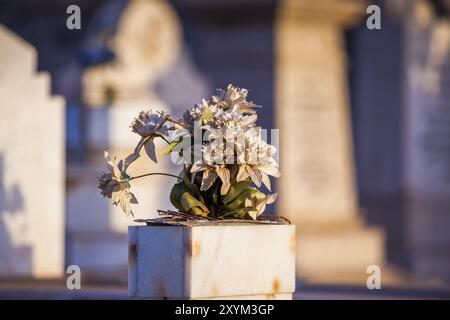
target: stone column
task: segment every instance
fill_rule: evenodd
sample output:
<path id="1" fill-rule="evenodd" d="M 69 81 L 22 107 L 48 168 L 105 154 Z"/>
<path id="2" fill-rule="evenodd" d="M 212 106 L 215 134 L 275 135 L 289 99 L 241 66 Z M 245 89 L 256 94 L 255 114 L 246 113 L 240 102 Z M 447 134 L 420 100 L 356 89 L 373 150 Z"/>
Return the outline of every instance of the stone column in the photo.
<path id="1" fill-rule="evenodd" d="M 127 226 L 134 223 L 122 214 L 120 208 L 113 206 L 109 199 L 102 199 L 97 186 L 96 179 L 105 169 L 103 151 L 107 150 L 113 155 L 124 157 L 131 153 L 139 140 L 139 136 L 131 132 L 130 124 L 141 110 L 153 109 L 170 111 L 169 106 L 157 96 L 154 90 L 155 82 L 176 63 L 181 45 L 181 30 L 178 18 L 169 2 L 158 0 L 131 0 L 121 15 L 111 47 L 116 57 L 110 62 L 88 68 L 83 75 L 83 97 L 86 105 L 87 163 L 71 166 L 69 172 L 68 222 L 69 236 L 69 260 L 96 277 L 108 276 L 109 270 L 115 278 L 120 271 L 125 279 L 127 268 Z M 157 215 L 157 209 L 170 209 L 169 191 L 174 182 L 166 177 L 155 176 L 148 179 L 137 180 L 131 187 L 140 204 L 132 209 L 136 218 L 150 218 Z M 130 167 L 129 174 L 134 175 L 151 172 L 164 172 L 171 171 L 166 161 L 152 162 L 142 150 L 142 156 Z M 166 146 L 162 143 L 157 146 L 157 155 Z"/>
<path id="2" fill-rule="evenodd" d="M 363 3 L 356 1 L 338 0 L 324 1 L 284 0 L 280 4 L 276 26 L 276 93 L 277 125 L 280 130 L 280 158 L 283 175 L 279 184 L 279 213 L 288 217 L 297 224 L 297 277 L 325 281 L 348 278 L 366 279 L 366 268 L 372 264 L 382 265 L 383 261 L 383 234 L 379 229 L 365 227 L 358 210 L 355 181 L 346 72 L 347 66 L 343 38 L 344 28 L 356 20 L 363 10 Z"/>
<path id="3" fill-rule="evenodd" d="M 0 253 L 0 277 L 22 276 L 44 278 L 62 276 L 64 271 L 64 252 L 65 230 L 64 217 L 65 163 L 65 130 L 64 99 L 50 94 L 51 86 L 49 73 L 37 72 L 37 54 L 35 48 L 0 24 L 0 59 L 1 63 L 0 80 Z"/>

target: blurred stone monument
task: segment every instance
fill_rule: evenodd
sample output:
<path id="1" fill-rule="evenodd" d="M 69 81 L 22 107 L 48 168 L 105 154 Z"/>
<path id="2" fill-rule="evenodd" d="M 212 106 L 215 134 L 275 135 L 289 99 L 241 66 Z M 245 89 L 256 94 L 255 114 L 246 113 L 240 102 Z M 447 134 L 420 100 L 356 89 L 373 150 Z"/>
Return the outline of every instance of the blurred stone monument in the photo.
<path id="1" fill-rule="evenodd" d="M 0 24 L 0 59 L 1 63 L 0 82 L 0 221 L 0 277 L 22 276 L 27 277 L 58 277 L 64 274 L 64 248 L 65 236 L 64 211 L 65 155 L 65 129 L 64 100 L 60 97 L 52 96 L 50 92 L 50 78 L 48 73 L 37 71 L 37 54 L 34 48 L 5 27 Z"/>
<path id="2" fill-rule="evenodd" d="M 283 172 L 279 185 L 279 213 L 288 217 L 297 225 L 297 276 L 313 281 L 345 281 L 367 279 L 367 266 L 374 264 L 381 266 L 384 260 L 384 238 L 381 229 L 366 227 L 358 209 L 355 182 L 347 82 L 347 67 L 344 44 L 344 28 L 358 19 L 364 8 L 362 2 L 342 0 L 323 0 L 319 1 L 285 0 L 280 3 L 276 28 L 276 47 L 277 51 L 276 70 L 276 92 L 277 126 L 280 130 L 280 159 Z"/>
<path id="3" fill-rule="evenodd" d="M 407 68 L 406 117 L 406 154 L 405 158 L 406 170 L 407 212 L 408 216 L 407 223 L 409 256 L 412 269 L 415 275 L 430 278 L 450 280 L 450 113 L 450 24 L 449 20 L 450 6 L 447 7 L 447 12 L 439 16 L 434 11 L 431 3 L 424 1 L 417 1 L 411 10 L 406 23 L 407 39 Z"/>
<path id="4" fill-rule="evenodd" d="M 108 277 L 109 270 L 115 277 L 118 272 L 126 276 L 127 266 L 127 226 L 133 222 L 124 216 L 119 208 L 112 205 L 110 199 L 102 199 L 97 188 L 97 178 L 105 169 L 104 164 L 103 151 L 107 150 L 113 155 L 124 157 L 131 153 L 139 138 L 130 128 L 131 123 L 141 110 L 155 109 L 168 110 L 169 106 L 155 94 L 154 87 L 156 80 L 172 67 L 178 57 L 181 45 L 181 33 L 179 21 L 174 10 L 167 1 L 153 0 L 131 0 L 121 15 L 111 46 L 115 58 L 109 62 L 88 68 L 85 72 L 82 80 L 84 101 L 87 107 L 86 115 L 87 163 L 69 167 L 68 227 L 69 231 L 69 259 L 71 263 L 78 264 L 86 271 L 96 277 Z M 167 193 L 174 181 L 158 176 L 147 180 L 142 179 L 132 186 L 140 204 L 134 208 L 135 217 L 148 218 L 157 214 L 157 209 L 171 208 Z M 130 168 L 130 174 L 135 175 L 150 172 L 163 172 L 168 170 L 167 165 L 154 163 L 144 155 Z M 163 143 L 157 149 L 157 154 L 163 149 Z"/>

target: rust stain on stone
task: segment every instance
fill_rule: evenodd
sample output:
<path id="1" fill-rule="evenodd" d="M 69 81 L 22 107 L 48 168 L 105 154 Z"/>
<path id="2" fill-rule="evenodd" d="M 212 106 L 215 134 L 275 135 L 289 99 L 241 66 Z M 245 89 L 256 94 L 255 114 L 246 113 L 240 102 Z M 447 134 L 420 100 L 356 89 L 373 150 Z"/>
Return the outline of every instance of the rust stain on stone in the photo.
<path id="1" fill-rule="evenodd" d="M 273 293 L 278 293 L 280 289 L 280 282 L 278 278 L 275 278 L 273 282 Z"/>
<path id="2" fill-rule="evenodd" d="M 137 248 L 135 244 L 129 246 L 128 255 L 128 260 L 130 265 L 134 265 L 136 264 L 137 256 Z"/>
<path id="3" fill-rule="evenodd" d="M 295 234 L 293 234 L 290 239 L 290 245 L 289 243 L 291 253 L 294 253 L 295 255 L 296 249 L 296 238 Z"/>
<path id="4" fill-rule="evenodd" d="M 266 294 L 266 299 L 269 300 L 275 300 L 275 294 Z"/>
<path id="5" fill-rule="evenodd" d="M 220 291 L 219 288 L 218 284 L 216 282 L 212 288 L 212 296 L 218 296 Z"/>
<path id="6" fill-rule="evenodd" d="M 192 257 L 195 257 L 199 255 L 201 251 L 201 243 L 199 241 L 195 241 L 192 246 L 192 251 L 191 253 Z"/>

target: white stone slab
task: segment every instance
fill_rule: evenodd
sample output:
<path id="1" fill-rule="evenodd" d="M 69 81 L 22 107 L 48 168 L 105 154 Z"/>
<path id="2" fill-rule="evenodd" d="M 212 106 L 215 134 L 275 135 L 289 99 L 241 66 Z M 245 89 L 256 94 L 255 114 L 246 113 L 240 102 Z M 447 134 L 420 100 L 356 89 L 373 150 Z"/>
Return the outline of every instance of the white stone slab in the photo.
<path id="1" fill-rule="evenodd" d="M 65 122 L 63 98 L 50 95 L 50 76 L 45 73 L 37 73 L 36 64 L 36 50 L 30 45 L 4 27 L 0 24 L 0 60 L 2 65 L 0 75 L 0 256 L 0 276 L 52 277 L 61 276 L 64 269 L 64 220 Z"/>
<path id="2" fill-rule="evenodd" d="M 290 299 L 295 289 L 295 225 L 263 225 L 244 224 L 240 225 L 220 225 L 170 226 L 129 226 L 129 294 L 130 298 L 177 299 L 217 298 L 224 297 L 266 299 Z"/>

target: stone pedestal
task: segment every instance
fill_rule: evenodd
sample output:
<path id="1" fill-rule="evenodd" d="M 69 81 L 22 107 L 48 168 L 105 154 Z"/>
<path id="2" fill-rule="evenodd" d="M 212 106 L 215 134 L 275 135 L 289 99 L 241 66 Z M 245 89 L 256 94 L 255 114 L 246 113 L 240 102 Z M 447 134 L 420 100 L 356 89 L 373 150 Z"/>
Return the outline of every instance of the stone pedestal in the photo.
<path id="1" fill-rule="evenodd" d="M 147 226 L 129 227 L 129 276 L 128 289 L 130 298 L 175 299 L 292 299 L 292 294 L 295 290 L 295 225 L 229 224 L 199 223 L 185 226 Z"/>
<path id="2" fill-rule="evenodd" d="M 363 7 L 358 1 L 293 1 L 287 0 L 280 3 L 276 28 L 276 46 L 277 50 L 276 71 L 276 88 L 277 125 L 280 130 L 280 159 L 284 174 L 279 182 L 279 212 L 286 215 L 298 226 L 297 276 L 326 282 L 327 277 L 336 275 L 365 277 L 367 266 L 374 264 L 381 265 L 383 261 L 383 235 L 379 229 L 365 227 L 358 211 L 352 152 L 352 143 L 348 105 L 346 71 L 347 67 L 343 39 L 343 29 L 361 14 Z"/>
<path id="3" fill-rule="evenodd" d="M 27 277 L 60 277 L 64 271 L 64 208 L 65 130 L 64 99 L 50 95 L 50 76 L 46 73 L 37 73 L 37 55 L 34 48 L 0 24 L 0 60 L 2 65 L 0 75 L 0 252 L 0 277 L 22 276 Z"/>

